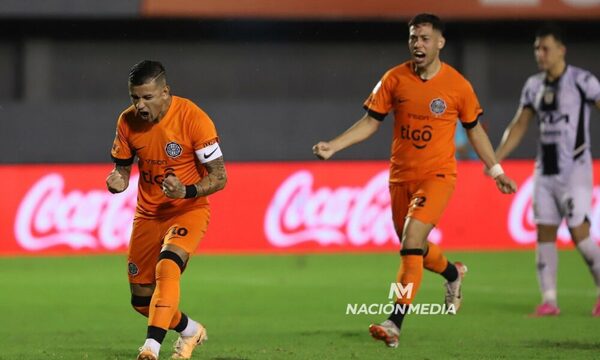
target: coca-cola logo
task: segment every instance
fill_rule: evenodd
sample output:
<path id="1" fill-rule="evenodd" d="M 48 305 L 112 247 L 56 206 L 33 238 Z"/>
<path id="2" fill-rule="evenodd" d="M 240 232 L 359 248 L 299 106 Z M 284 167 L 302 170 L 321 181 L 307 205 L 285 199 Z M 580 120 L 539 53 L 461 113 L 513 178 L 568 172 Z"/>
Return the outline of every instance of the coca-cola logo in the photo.
<path id="1" fill-rule="evenodd" d="M 530 176 L 519 188 L 519 190 L 515 196 L 510 208 L 507 225 L 511 236 L 514 241 L 520 244 L 530 244 L 535 243 L 537 238 L 533 210 L 533 197 L 534 177 Z M 592 209 L 590 214 L 591 226 L 590 230 L 592 238 L 596 239 L 600 238 L 600 187 L 596 186 L 593 190 L 592 203 Z M 571 241 L 569 230 L 564 220 L 559 228 L 557 237 L 559 242 L 568 243 Z"/>
<path id="2" fill-rule="evenodd" d="M 390 242 L 399 243 L 392 221 L 387 169 L 374 175 L 364 186 L 341 186 L 337 188 L 324 187 L 313 189 L 314 179 L 312 173 L 307 170 L 300 170 L 291 175 L 280 185 L 267 209 L 264 225 L 266 236 L 270 243 L 277 247 L 287 247 L 306 242 L 314 241 L 321 245 L 341 245 L 362 246 L 368 244 L 382 246 Z M 436 227 L 428 239 L 437 243 L 441 242 L 441 233 Z"/>
<path id="3" fill-rule="evenodd" d="M 127 246 L 130 236 L 133 216 L 135 211 L 137 190 L 135 186 L 130 186 L 123 194 L 113 195 L 104 190 L 91 190 L 87 192 L 76 190 L 65 193 L 64 188 L 64 180 L 61 174 L 51 173 L 43 177 L 33 185 L 21 202 L 17 212 L 14 231 L 18 243 L 25 249 L 34 251 L 48 248 L 59 245 L 66 245 L 72 248 L 105 249 L 111 250 Z M 137 184 L 138 174 L 130 179 L 130 184 Z"/>

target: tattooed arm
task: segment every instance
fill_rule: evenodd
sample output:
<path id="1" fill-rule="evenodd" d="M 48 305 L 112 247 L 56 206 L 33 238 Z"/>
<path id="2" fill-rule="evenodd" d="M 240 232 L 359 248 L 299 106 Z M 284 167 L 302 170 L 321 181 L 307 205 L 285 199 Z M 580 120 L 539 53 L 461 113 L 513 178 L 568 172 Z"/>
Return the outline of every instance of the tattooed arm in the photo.
<path id="1" fill-rule="evenodd" d="M 187 187 L 191 187 L 192 185 L 186 186 L 174 175 L 169 175 L 163 180 L 162 185 L 163 192 L 167 197 L 175 199 L 180 198 L 206 196 L 214 193 L 224 188 L 227 181 L 227 177 L 223 159 L 222 155 L 221 157 L 203 164 L 209 174 L 193 185 L 196 189 L 195 194 L 192 191 L 188 196 L 186 189 Z"/>
<path id="2" fill-rule="evenodd" d="M 203 164 L 208 171 L 208 175 L 201 179 L 198 183 L 194 184 L 197 190 L 197 196 L 206 196 L 214 193 L 224 188 L 227 182 L 227 176 L 223 158 L 222 156 L 218 158 L 209 162 Z"/>

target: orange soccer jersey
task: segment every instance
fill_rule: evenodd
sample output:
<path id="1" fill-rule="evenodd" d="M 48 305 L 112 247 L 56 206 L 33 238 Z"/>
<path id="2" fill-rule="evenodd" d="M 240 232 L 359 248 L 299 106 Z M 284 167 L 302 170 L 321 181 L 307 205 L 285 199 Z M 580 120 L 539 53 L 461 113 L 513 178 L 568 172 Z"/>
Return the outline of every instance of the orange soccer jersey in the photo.
<path id="1" fill-rule="evenodd" d="M 132 105 L 122 113 L 118 119 L 116 135 L 111 152 L 114 161 L 119 165 L 132 164 L 134 156 L 138 157 L 139 172 L 137 215 L 146 218 L 153 218 L 172 215 L 177 212 L 208 205 L 208 200 L 205 196 L 192 199 L 169 199 L 162 191 L 162 181 L 167 174 L 174 174 L 187 186 L 199 181 L 207 173 L 196 157 L 195 151 L 203 148 L 219 140 L 212 119 L 190 100 L 174 96 L 166 115 L 157 123 L 150 123 L 137 117 L 135 109 Z"/>
<path id="2" fill-rule="evenodd" d="M 391 155 L 390 182 L 395 183 L 428 178 L 440 175 L 456 174 L 456 167 L 454 135 L 458 119 L 466 124 L 476 121 L 482 110 L 470 83 L 459 72 L 443 62 L 440 70 L 432 79 L 423 80 L 412 70 L 412 63 L 408 61 L 387 71 L 364 103 L 366 109 L 381 118 L 393 109 L 395 120 Z"/>

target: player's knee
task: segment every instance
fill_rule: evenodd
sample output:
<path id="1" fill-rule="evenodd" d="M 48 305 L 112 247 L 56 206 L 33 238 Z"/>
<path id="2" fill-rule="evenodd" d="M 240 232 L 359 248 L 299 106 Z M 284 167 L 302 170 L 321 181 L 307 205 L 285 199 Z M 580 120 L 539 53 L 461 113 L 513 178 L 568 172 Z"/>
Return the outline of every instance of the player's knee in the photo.
<path id="1" fill-rule="evenodd" d="M 573 242 L 577 244 L 578 243 L 590 237 L 590 222 L 586 215 L 583 221 L 583 222 L 576 226 L 570 226 L 569 229 Z"/>
<path id="2" fill-rule="evenodd" d="M 140 296 L 133 294 L 131 296 L 131 304 L 135 311 L 147 317 L 149 313 L 149 308 L 152 296 Z"/>
<path id="3" fill-rule="evenodd" d="M 176 253 L 172 251 L 168 250 L 164 250 L 160 252 L 159 257 L 157 268 L 157 271 L 160 264 L 161 262 L 166 261 L 171 261 L 175 263 L 179 268 L 182 274 L 185 269 L 186 265 L 186 262 Z"/>
<path id="4" fill-rule="evenodd" d="M 555 242 L 557 234 L 558 226 L 554 225 L 546 225 L 538 224 L 537 227 L 537 239 L 538 243 L 546 243 Z"/>

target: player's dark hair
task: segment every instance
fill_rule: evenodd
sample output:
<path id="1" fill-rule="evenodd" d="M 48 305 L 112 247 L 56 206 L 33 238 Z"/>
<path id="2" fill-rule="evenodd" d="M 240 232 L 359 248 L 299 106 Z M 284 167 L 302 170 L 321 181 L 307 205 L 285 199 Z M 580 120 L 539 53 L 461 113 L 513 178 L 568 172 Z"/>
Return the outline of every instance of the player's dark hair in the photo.
<path id="1" fill-rule="evenodd" d="M 408 23 L 409 28 L 413 26 L 424 24 L 431 24 L 432 28 L 438 31 L 443 34 L 445 30 L 445 26 L 441 19 L 437 16 L 432 14 L 424 13 L 420 13 L 413 17 Z"/>
<path id="2" fill-rule="evenodd" d="M 558 42 L 564 45 L 566 40 L 565 35 L 562 29 L 557 24 L 553 23 L 546 23 L 539 28 L 536 32 L 536 38 L 539 38 L 548 36 L 552 36 Z"/>
<path id="3" fill-rule="evenodd" d="M 136 86 L 142 85 L 152 81 L 161 77 L 166 80 L 166 74 L 164 66 L 160 62 L 156 61 L 148 60 L 143 60 L 133 66 L 130 70 L 128 79 L 130 84 Z"/>

